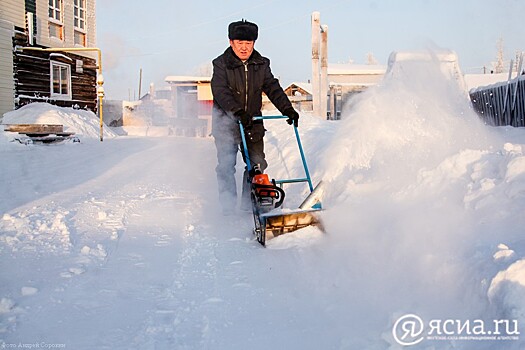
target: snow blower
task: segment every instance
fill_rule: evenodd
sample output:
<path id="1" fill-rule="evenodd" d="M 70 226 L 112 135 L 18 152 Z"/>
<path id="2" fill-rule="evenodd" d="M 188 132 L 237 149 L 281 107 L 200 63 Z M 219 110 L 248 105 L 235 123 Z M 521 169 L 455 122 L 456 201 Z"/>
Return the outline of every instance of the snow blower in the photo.
<path id="1" fill-rule="evenodd" d="M 272 178 L 271 182 L 268 175 L 261 172 L 258 164 L 252 164 L 250 160 L 243 125 L 239 123 L 244 155 L 245 155 L 248 173 L 248 181 L 251 187 L 251 198 L 254 221 L 254 233 L 259 243 L 265 246 L 266 240 L 309 226 L 316 226 L 323 229 L 318 213 L 322 210 L 320 199 L 322 192 L 322 183 L 319 183 L 314 190 L 309 172 L 297 127 L 293 126 L 306 177 L 276 180 Z M 289 209 L 281 208 L 285 198 L 285 193 L 282 188 L 283 184 L 304 183 L 305 181 L 308 185 L 310 193 L 300 206 L 295 209 Z M 286 116 L 257 116 L 252 120 L 277 119 L 286 119 Z"/>

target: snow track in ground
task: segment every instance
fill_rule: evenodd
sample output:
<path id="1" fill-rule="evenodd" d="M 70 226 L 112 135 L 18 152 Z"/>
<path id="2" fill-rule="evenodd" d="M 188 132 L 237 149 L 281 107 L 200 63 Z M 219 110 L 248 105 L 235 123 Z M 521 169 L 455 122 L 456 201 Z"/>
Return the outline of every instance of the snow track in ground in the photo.
<path id="1" fill-rule="evenodd" d="M 0 340 L 8 344 L 22 342 L 64 343 L 75 349 L 181 349 L 268 346 L 276 341 L 289 343 L 289 332 L 283 331 L 299 322 L 309 324 L 315 317 L 311 314 L 305 319 L 304 303 L 309 303 L 299 281 L 290 282 L 305 273 L 299 263 L 297 252 L 287 250 L 302 239 L 291 236 L 280 244 L 277 238 L 271 249 L 263 249 L 253 238 L 251 213 L 239 213 L 227 218 L 219 214 L 214 171 L 215 151 L 211 140 L 167 138 L 154 140 L 136 139 L 106 141 L 103 155 L 86 154 L 83 145 L 65 145 L 67 152 L 58 147 L 46 147 L 47 158 L 60 157 L 63 161 L 52 169 L 62 180 L 53 184 L 38 183 L 38 176 L 31 186 L 44 190 L 46 195 L 25 193 L 24 204 L 6 212 L 0 222 L 0 247 L 5 265 L 14 267 L 2 273 L 10 283 L 0 287 L 4 316 L 0 322 Z M 93 164 L 114 152 L 123 152 L 121 148 L 127 149 L 126 156 L 112 167 L 108 162 L 93 170 Z M 26 163 L 36 171 L 47 162 L 36 158 L 34 162 Z M 295 335 L 304 337 L 313 327 L 308 326 Z M 267 329 L 275 329 L 274 338 L 268 338 Z M 32 182 L 21 175 L 20 181 Z M 34 148 L 44 156 L 43 148 Z"/>

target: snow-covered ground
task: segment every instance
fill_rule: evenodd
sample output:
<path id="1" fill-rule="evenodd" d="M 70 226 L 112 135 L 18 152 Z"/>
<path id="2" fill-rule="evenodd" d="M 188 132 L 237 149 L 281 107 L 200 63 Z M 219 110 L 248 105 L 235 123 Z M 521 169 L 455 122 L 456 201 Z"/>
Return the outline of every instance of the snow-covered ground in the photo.
<path id="1" fill-rule="evenodd" d="M 310 227 L 269 241 L 266 250 L 253 240 L 251 215 L 243 212 L 231 217 L 221 216 L 216 194 L 214 140 L 197 138 L 118 136 L 109 130 L 101 143 L 95 114 L 37 103 L 5 115 L 2 123 L 28 122 L 59 123 L 78 134 L 82 142 L 51 145 L 24 145 L 12 141 L 14 133 L 0 133 L 1 180 L 0 225 L 0 347 L 53 347 L 79 349 L 399 349 L 402 343 L 419 342 L 408 349 L 523 349 L 525 345 L 525 311 L 525 130 L 483 126 L 454 82 L 446 79 L 433 62 L 409 64 L 378 86 L 361 94 L 339 123 L 302 115 L 300 132 L 314 181 L 326 181 L 323 218 L 326 233 Z M 267 122 L 266 151 L 272 178 L 289 177 L 302 168 L 291 128 L 281 120 Z M 307 193 L 299 184 L 288 189 L 288 206 L 297 205 Z M 494 321 L 507 321 L 508 328 L 494 329 Z M 397 322 L 410 314 L 412 323 Z"/>

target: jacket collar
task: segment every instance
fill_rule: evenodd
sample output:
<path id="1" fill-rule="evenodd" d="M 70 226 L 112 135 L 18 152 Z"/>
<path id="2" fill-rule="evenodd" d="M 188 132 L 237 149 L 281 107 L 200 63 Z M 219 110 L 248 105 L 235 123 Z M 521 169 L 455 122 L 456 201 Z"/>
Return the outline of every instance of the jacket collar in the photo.
<path id="1" fill-rule="evenodd" d="M 225 51 L 224 53 L 226 58 L 226 62 L 228 66 L 228 67 L 232 69 L 243 65 L 243 62 L 236 56 L 231 47 L 228 47 Z M 259 52 L 254 49 L 250 57 L 247 61 L 248 61 L 248 64 L 256 64 L 256 65 L 265 63 L 262 57 Z"/>

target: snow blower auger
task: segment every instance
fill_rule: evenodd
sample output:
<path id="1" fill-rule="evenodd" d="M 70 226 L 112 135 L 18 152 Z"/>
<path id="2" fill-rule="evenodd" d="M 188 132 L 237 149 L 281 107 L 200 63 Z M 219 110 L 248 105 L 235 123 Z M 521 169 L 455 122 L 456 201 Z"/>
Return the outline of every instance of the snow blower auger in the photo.
<path id="1" fill-rule="evenodd" d="M 297 142 L 305 173 L 305 177 L 301 178 L 297 178 L 276 180 L 274 179 L 270 181 L 268 175 L 261 172 L 258 164 L 252 165 L 250 160 L 243 125 L 239 123 L 244 155 L 245 155 L 248 173 L 248 178 L 251 188 L 251 198 L 254 221 L 254 233 L 259 243 L 265 246 L 266 240 L 309 226 L 317 226 L 323 229 L 322 225 L 318 216 L 318 212 L 322 210 L 320 199 L 322 187 L 320 182 L 315 189 L 313 187 L 302 146 L 297 127 L 293 126 Z M 307 182 L 309 187 L 310 193 L 298 209 L 285 209 L 281 208 L 286 194 L 282 188 L 283 184 L 294 183 L 302 183 Z M 252 120 L 275 119 L 286 119 L 286 116 L 257 116 Z"/>

